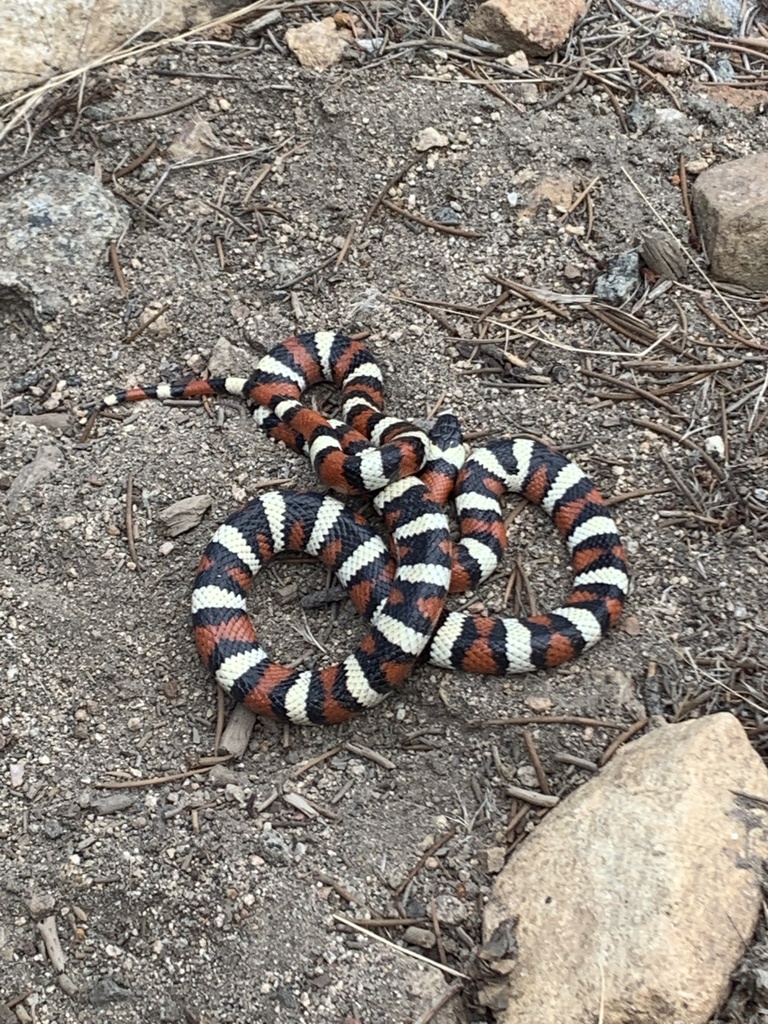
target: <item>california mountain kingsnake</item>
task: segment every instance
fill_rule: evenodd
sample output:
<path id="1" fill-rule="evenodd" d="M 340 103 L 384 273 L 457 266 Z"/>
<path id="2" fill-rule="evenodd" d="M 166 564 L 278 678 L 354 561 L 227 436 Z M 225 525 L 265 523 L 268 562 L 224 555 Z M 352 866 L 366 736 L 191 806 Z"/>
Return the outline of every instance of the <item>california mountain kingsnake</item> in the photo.
<path id="1" fill-rule="evenodd" d="M 426 660 L 440 667 L 492 674 L 520 673 L 558 665 L 593 645 L 619 619 L 629 587 L 625 553 L 601 495 L 574 463 L 541 442 L 522 439 L 493 441 L 466 457 L 457 419 L 449 414 L 439 416 L 429 436 L 409 423 L 384 416 L 382 376 L 374 358 L 361 342 L 328 331 L 291 337 L 266 355 L 249 378 L 226 377 L 123 391 L 103 399 L 102 408 L 149 398 L 186 398 L 224 394 L 240 396 L 253 404 L 256 421 L 274 438 L 309 456 L 315 473 L 327 486 L 342 492 L 370 494 L 392 537 L 394 556 L 363 518 L 329 495 L 302 491 L 267 492 L 249 502 L 219 527 L 202 556 L 191 599 L 197 651 L 224 689 L 259 715 L 299 723 L 338 723 L 377 703 L 406 678 L 417 661 Z M 370 623 L 368 635 L 344 661 L 323 669 L 291 670 L 272 662 L 259 643 L 246 609 L 247 588 L 264 563 L 280 552 L 305 552 L 317 556 L 345 585 L 354 604 Z M 567 542 L 576 579 L 564 605 L 549 614 L 519 619 L 470 615 L 445 610 L 447 592 L 469 589 L 492 573 L 503 551 L 507 537 L 498 498 L 517 491 L 546 510 Z M 301 404 L 302 391 L 321 380 L 333 381 L 341 390 L 343 422 L 329 419 Z M 453 546 L 443 506 L 452 490 L 460 520 L 461 542 Z"/>

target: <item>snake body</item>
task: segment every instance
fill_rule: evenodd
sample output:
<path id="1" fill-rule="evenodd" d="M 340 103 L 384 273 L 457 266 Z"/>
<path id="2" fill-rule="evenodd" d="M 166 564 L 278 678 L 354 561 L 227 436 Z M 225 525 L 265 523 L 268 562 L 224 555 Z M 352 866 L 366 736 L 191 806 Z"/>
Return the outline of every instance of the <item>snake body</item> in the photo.
<path id="1" fill-rule="evenodd" d="M 149 398 L 185 398 L 222 394 L 241 396 L 253 404 L 255 419 L 270 436 L 307 455 L 319 479 L 338 492 L 371 494 L 392 538 L 393 554 L 363 518 L 331 495 L 300 491 L 268 492 L 227 518 L 204 550 L 193 589 L 192 614 L 197 650 L 222 687 L 261 716 L 301 723 L 340 723 L 376 703 L 403 682 L 419 659 L 442 667 L 491 674 L 519 673 L 556 666 L 595 644 L 620 617 L 629 586 L 625 552 L 601 494 L 575 464 L 547 445 L 527 439 L 494 440 L 466 457 L 458 423 L 452 415 L 440 416 L 430 434 L 384 414 L 382 376 L 373 356 L 360 342 L 334 332 L 318 332 L 289 338 L 262 358 L 250 378 L 228 377 L 128 389 L 103 399 L 102 408 Z M 246 608 L 247 587 L 264 564 L 282 551 L 313 554 L 336 573 L 371 628 L 356 650 L 340 663 L 320 669 L 293 670 L 273 662 L 260 644 Z M 447 592 L 467 590 L 494 572 L 507 539 L 499 498 L 510 491 L 543 506 L 567 542 L 574 572 L 573 586 L 562 606 L 547 614 L 517 619 L 446 611 Z M 304 390 L 323 379 L 340 387 L 343 421 L 329 419 L 300 403 Z M 444 505 L 453 489 L 462 539 L 452 545 Z"/>

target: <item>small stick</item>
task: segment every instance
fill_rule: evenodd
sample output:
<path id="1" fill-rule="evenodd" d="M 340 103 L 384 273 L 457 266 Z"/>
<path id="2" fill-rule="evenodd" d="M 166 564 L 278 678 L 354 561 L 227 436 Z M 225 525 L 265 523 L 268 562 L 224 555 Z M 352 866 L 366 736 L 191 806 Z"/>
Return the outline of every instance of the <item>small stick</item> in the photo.
<path id="1" fill-rule="evenodd" d="M 338 269 L 345 260 L 354 237 L 356 230 L 356 225 L 353 221 L 351 225 L 340 250 L 335 263 L 335 268 Z"/>
<path id="2" fill-rule="evenodd" d="M 129 175 L 139 167 L 145 163 L 157 148 L 157 140 L 153 139 L 149 146 L 132 161 L 126 165 L 112 172 L 104 172 L 102 175 L 102 183 L 106 184 L 110 182 L 114 179 L 121 178 Z"/>
<path id="3" fill-rule="evenodd" d="M 552 724 L 563 724 L 599 728 L 625 730 L 625 723 L 621 723 L 580 716 L 558 715 L 556 716 L 518 716 L 496 719 L 467 721 L 467 728 L 479 729 L 496 726 L 523 726 L 539 724 L 543 725 Z"/>
<path id="4" fill-rule="evenodd" d="M 289 777 L 294 780 L 313 768 L 338 754 L 344 747 L 343 743 L 333 747 L 321 754 L 304 762 L 298 766 L 291 772 Z"/>
<path id="5" fill-rule="evenodd" d="M 197 766 L 185 772 L 139 779 L 133 779 L 110 782 L 94 782 L 95 788 L 111 790 L 115 789 L 138 788 L 159 785 L 181 780 L 209 772 L 214 765 Z"/>
<path id="6" fill-rule="evenodd" d="M 680 182 L 681 197 L 689 229 L 690 243 L 698 249 L 699 241 L 689 193 L 687 172 L 684 154 L 679 154 L 679 170 L 678 174 Z"/>
<path id="7" fill-rule="evenodd" d="M 120 264 L 116 243 L 112 242 L 109 248 L 109 257 L 112 268 L 119 286 L 124 296 L 127 297 L 130 291 Z"/>
<path id="8" fill-rule="evenodd" d="M 598 765 L 602 767 L 611 759 L 619 747 L 625 743 L 637 733 L 643 730 L 650 722 L 650 718 L 644 718 L 636 722 L 629 728 L 619 736 L 607 747 L 598 761 Z"/>
<path id="9" fill-rule="evenodd" d="M 347 741 L 343 746 L 349 752 L 360 757 L 366 758 L 374 762 L 387 769 L 392 770 L 396 768 L 396 764 L 381 754 L 367 747 L 356 744 Z"/>
<path id="10" fill-rule="evenodd" d="M 390 947 L 400 953 L 443 971 L 455 977 L 469 980 L 469 976 L 446 965 L 438 964 L 433 960 L 406 948 L 400 946 L 340 915 L 333 915 L 333 920 L 355 931 Z"/>
<path id="11" fill-rule="evenodd" d="M 408 219 L 427 227 L 443 233 L 473 239 L 485 238 L 484 233 L 440 223 L 409 210 L 387 199 L 382 199 L 381 204 L 387 209 Z"/>
<path id="12" fill-rule="evenodd" d="M 641 488 L 630 491 L 618 493 L 610 497 L 605 497 L 604 500 L 606 507 L 611 507 L 622 503 L 629 500 L 633 500 L 651 495 L 658 494 L 671 493 L 672 489 L 663 485 L 647 488 Z"/>
<path id="13" fill-rule="evenodd" d="M 127 542 L 131 559 L 139 572 L 140 568 L 135 545 L 133 515 L 133 474 L 129 473 L 126 484 L 126 500 L 125 521 Z"/>
<path id="14" fill-rule="evenodd" d="M 439 837 L 419 858 L 415 865 L 407 874 L 404 880 L 398 885 L 394 891 L 397 896 L 401 895 L 426 862 L 427 859 L 444 846 L 453 838 L 456 833 L 456 829 L 454 828 L 448 832 Z"/>
<path id="15" fill-rule="evenodd" d="M 436 939 L 436 943 L 438 955 L 441 964 L 446 965 L 447 959 L 443 943 L 442 938 L 439 920 L 437 914 L 437 907 L 433 898 L 431 901 L 431 921 Z"/>
<path id="16" fill-rule="evenodd" d="M 108 124 L 135 122 L 146 119 L 165 116 L 169 114 L 174 113 L 194 104 L 205 97 L 205 93 L 199 94 L 182 100 L 168 106 L 154 110 L 139 112 L 138 113 L 112 119 Z"/>
<path id="17" fill-rule="evenodd" d="M 372 928 L 386 928 L 407 927 L 413 925 L 419 925 L 427 923 L 429 919 L 425 917 L 413 918 L 389 918 L 351 919 L 362 926 Z M 321 872 L 315 872 L 317 877 L 321 878 Z"/>
<path id="18" fill-rule="evenodd" d="M 628 381 L 593 370 L 582 368 L 581 372 L 587 376 L 625 389 L 630 392 L 663 409 L 670 415 L 678 419 L 687 419 L 682 413 L 668 402 L 651 392 Z"/>
<path id="19" fill-rule="evenodd" d="M 313 873 L 318 880 L 323 884 L 328 886 L 347 902 L 358 906 L 365 909 L 366 904 L 333 878 L 324 872 L 318 869 L 314 869 Z M 365 923 L 370 926 L 374 923 L 366 919 Z"/>
<path id="20" fill-rule="evenodd" d="M 513 835 L 519 825 L 531 811 L 529 804 L 525 804 L 519 808 L 510 820 L 505 829 L 505 835 L 508 840 Z"/>
<path id="21" fill-rule="evenodd" d="M 38 923 L 37 927 L 42 937 L 48 956 L 55 971 L 59 974 L 64 971 L 66 964 L 66 958 L 62 948 L 58 934 L 55 916 L 51 915 Z"/>
<path id="22" fill-rule="evenodd" d="M 584 758 L 564 752 L 559 752 L 554 755 L 554 759 L 558 762 L 581 768 L 592 772 L 597 771 L 599 767 L 597 763 L 588 759 Z"/>
<path id="23" fill-rule="evenodd" d="M 697 511 L 703 515 L 707 513 L 700 499 L 691 491 L 669 463 L 660 453 L 659 458 L 668 473 L 680 491 L 693 507 Z"/>
<path id="24" fill-rule="evenodd" d="M 739 501 L 739 497 L 733 485 L 724 471 L 712 457 L 698 445 L 694 442 L 666 426 L 642 419 L 632 417 L 630 421 L 636 426 L 646 429 L 666 437 L 686 447 L 691 450 L 696 451 L 706 464 L 725 485 L 732 497 Z"/>
<path id="25" fill-rule="evenodd" d="M 417 155 L 410 160 L 403 168 L 393 174 L 387 181 L 370 206 L 362 222 L 362 231 L 366 229 L 371 219 L 377 211 L 380 205 L 387 195 L 391 188 L 398 184 L 405 176 L 421 159 L 421 155 Z"/>
<path id="26" fill-rule="evenodd" d="M 536 745 L 532 735 L 529 730 L 524 729 L 522 734 L 527 750 L 529 758 L 536 774 L 538 783 L 543 794 L 548 795 L 551 793 L 547 777 L 537 751 Z"/>
<path id="27" fill-rule="evenodd" d="M 537 792 L 526 788 L 515 786 L 507 786 L 506 791 L 508 795 L 531 805 L 546 808 L 550 808 L 555 806 L 560 802 L 560 798 L 556 796 Z"/>
<path id="28" fill-rule="evenodd" d="M 132 331 L 122 340 L 121 344 L 127 344 L 132 342 L 139 336 L 153 323 L 170 308 L 170 304 L 165 304 L 149 318 Z"/>

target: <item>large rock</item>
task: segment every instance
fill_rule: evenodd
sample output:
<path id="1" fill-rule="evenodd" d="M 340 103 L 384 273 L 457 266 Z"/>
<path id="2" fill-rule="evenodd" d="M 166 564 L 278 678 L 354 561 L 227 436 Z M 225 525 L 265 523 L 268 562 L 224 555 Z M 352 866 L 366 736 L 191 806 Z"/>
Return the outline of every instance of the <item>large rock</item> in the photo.
<path id="1" fill-rule="evenodd" d="M 2 0 L 0 43 L 0 95 L 24 88 L 42 78 L 49 78 L 55 70 L 67 71 L 79 67 L 124 45 L 140 32 L 149 31 L 174 35 L 190 24 L 201 24 L 243 5 L 241 0 L 195 0 L 191 2 L 166 4 L 160 0 L 61 0 L 47 0 L 43 3 L 26 0 Z"/>
<path id="2" fill-rule="evenodd" d="M 760 153 L 719 164 L 704 171 L 696 180 L 693 190 L 693 202 L 698 228 L 710 260 L 713 277 L 760 291 L 768 290 L 768 153 Z"/>
<path id="3" fill-rule="evenodd" d="M 0 294 L 4 288 L 17 291 L 32 304 L 37 314 L 44 318 L 56 315 L 73 289 L 81 287 L 83 279 L 90 279 L 97 264 L 105 265 L 105 255 L 109 242 L 117 239 L 128 224 L 128 218 L 117 204 L 112 194 L 91 176 L 70 170 L 54 169 L 35 175 L 27 186 L 14 192 L 10 200 L 0 205 Z"/>
<path id="4" fill-rule="evenodd" d="M 550 54 L 566 41 L 576 20 L 583 14 L 586 6 L 585 0 L 485 0 L 466 23 L 463 30 L 466 35 L 496 43 L 509 53 L 519 50 L 534 56 L 544 56 Z"/>
<path id="5" fill-rule="evenodd" d="M 723 714 L 658 729 L 620 752 L 607 767 L 554 810 L 515 853 L 496 882 L 484 921 L 485 955 L 502 979 L 487 999 L 500 1009 L 499 1018 L 505 1024 L 576 1024 L 599 1019 L 606 1024 L 704 1024 L 728 993 L 731 973 L 752 934 L 760 911 L 762 858 L 768 854 L 768 773 L 735 716 Z"/>

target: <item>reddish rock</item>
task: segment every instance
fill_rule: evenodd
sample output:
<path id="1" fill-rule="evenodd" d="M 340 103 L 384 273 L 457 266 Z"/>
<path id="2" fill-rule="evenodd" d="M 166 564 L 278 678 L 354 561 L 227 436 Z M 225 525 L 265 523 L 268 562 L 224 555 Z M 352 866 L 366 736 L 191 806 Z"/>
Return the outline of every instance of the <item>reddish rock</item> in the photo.
<path id="1" fill-rule="evenodd" d="M 576 20 L 583 14 L 586 6 L 585 0 L 486 0 L 465 24 L 464 33 L 469 36 L 487 40 L 501 46 L 508 54 L 519 49 L 532 56 L 546 56 L 562 45 L 568 37 Z"/>
<path id="2" fill-rule="evenodd" d="M 579 1024 L 600 1019 L 606 1024 L 642 1021 L 646 1024 L 706 1024 L 728 993 L 731 974 L 750 939 L 762 906 L 762 862 L 768 852 L 768 772 L 734 716 L 720 714 L 683 724 L 663 726 L 618 753 L 605 769 L 559 805 L 514 853 L 497 880 L 485 915 L 482 957 L 497 976 L 480 998 L 497 1010 L 499 1024 Z"/>

